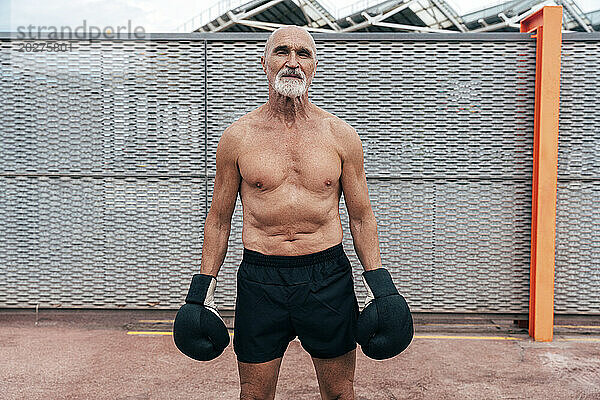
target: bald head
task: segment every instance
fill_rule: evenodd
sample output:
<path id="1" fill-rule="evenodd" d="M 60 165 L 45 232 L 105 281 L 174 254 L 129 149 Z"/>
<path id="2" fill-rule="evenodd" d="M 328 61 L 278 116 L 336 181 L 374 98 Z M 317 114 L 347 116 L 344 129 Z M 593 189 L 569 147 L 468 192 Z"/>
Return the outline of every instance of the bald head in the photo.
<path id="1" fill-rule="evenodd" d="M 277 36 L 288 33 L 295 35 L 298 35 L 305 38 L 309 40 L 313 51 L 315 60 L 317 59 L 317 54 L 316 45 L 314 40 L 311 34 L 303 27 L 292 25 L 287 25 L 282 27 L 277 28 L 269 37 L 265 45 L 263 56 L 266 57 L 271 48 L 274 41 Z"/>

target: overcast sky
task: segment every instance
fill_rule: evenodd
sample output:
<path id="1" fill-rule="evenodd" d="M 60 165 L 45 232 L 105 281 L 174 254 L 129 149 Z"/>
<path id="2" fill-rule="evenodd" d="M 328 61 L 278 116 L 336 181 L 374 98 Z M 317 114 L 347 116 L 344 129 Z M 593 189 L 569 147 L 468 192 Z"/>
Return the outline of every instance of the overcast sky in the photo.
<path id="1" fill-rule="evenodd" d="M 218 0 L 0 0 L 0 31 L 16 31 L 17 27 L 32 25 L 36 27 L 49 25 L 58 27 L 63 26 L 78 27 L 85 19 L 87 26 L 94 25 L 100 27 L 125 25 L 131 20 L 132 27 L 142 26 L 146 32 L 175 32 L 177 27 L 215 4 Z M 460 14 L 466 13 L 504 2 L 497 0 L 446 0 Z M 356 2 L 356 0 L 323 0 L 320 2 L 335 14 L 336 9 L 341 9 Z M 575 0 L 584 12 L 600 9 L 600 0 Z M 250 0 L 229 0 L 233 6 L 246 3 Z M 382 1 L 375 1 L 371 0 L 371 5 Z"/>

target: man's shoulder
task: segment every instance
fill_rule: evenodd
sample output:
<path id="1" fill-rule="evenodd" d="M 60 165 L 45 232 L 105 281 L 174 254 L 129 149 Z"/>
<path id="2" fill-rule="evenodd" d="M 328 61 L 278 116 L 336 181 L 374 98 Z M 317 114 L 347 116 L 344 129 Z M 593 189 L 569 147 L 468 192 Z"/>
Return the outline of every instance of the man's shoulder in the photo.
<path id="1" fill-rule="evenodd" d="M 356 130 L 347 122 L 333 114 L 324 110 L 321 110 L 322 114 L 322 120 L 327 124 L 332 135 L 341 148 L 341 153 L 345 153 L 348 151 L 348 147 L 355 147 L 357 143 L 360 143 L 360 139 Z"/>
<path id="2" fill-rule="evenodd" d="M 228 126 L 223 133 L 223 136 L 227 136 L 231 139 L 242 140 L 246 137 L 249 131 L 259 122 L 258 117 L 258 109 L 255 109 L 245 114 L 235 121 Z"/>
<path id="3" fill-rule="evenodd" d="M 341 139 L 347 139 L 353 137 L 357 135 L 356 130 L 348 123 L 342 119 L 335 115 L 323 109 L 319 108 L 319 112 L 321 113 L 321 120 L 328 124 L 332 133 L 337 137 Z"/>
<path id="4" fill-rule="evenodd" d="M 230 124 L 223 132 L 221 137 L 221 141 L 226 141 L 230 143 L 230 144 L 242 142 L 246 136 L 250 126 L 252 122 L 252 116 L 250 116 L 251 112 L 241 117 L 237 120 Z"/>
<path id="5" fill-rule="evenodd" d="M 324 110 L 320 109 L 322 121 L 328 125 L 328 129 L 334 139 L 339 153 L 343 160 L 347 159 L 352 155 L 362 151 L 361 140 L 356 130 L 347 122 L 331 113 Z"/>

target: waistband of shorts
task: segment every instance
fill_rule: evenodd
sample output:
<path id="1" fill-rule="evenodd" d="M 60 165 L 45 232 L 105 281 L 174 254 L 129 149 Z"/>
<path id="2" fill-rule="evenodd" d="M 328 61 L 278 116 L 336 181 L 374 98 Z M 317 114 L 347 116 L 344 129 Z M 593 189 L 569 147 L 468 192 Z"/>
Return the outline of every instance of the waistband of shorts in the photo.
<path id="1" fill-rule="evenodd" d="M 312 265 L 330 260 L 333 260 L 345 255 L 342 243 L 324 250 L 310 254 L 294 256 L 270 255 L 266 255 L 259 252 L 244 248 L 242 263 L 243 262 L 262 266 L 283 267 L 296 267 Z"/>

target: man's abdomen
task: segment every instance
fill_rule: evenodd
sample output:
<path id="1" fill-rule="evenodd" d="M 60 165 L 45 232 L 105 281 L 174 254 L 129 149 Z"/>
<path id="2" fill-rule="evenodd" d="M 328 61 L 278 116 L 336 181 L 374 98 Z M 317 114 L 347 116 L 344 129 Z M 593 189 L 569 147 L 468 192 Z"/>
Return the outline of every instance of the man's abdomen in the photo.
<path id="1" fill-rule="evenodd" d="M 294 255 L 309 254 L 320 251 L 341 243 L 343 234 L 339 214 L 339 198 L 334 194 L 325 198 L 305 193 L 301 196 L 295 196 L 292 190 L 285 197 L 273 196 L 262 196 L 243 199 L 243 220 L 242 240 L 245 248 L 265 254 L 280 255 Z"/>

